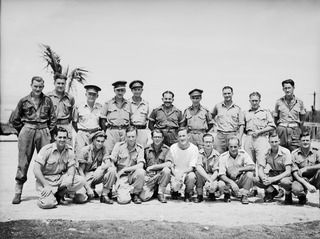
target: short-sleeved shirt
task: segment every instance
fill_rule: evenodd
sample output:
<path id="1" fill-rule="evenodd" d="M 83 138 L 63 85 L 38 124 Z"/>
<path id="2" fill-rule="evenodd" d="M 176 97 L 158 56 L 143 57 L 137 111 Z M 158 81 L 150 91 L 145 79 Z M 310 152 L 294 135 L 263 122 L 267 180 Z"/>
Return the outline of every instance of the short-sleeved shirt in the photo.
<path id="1" fill-rule="evenodd" d="M 147 123 L 149 112 L 149 103 L 146 101 L 142 99 L 142 101 L 138 103 L 136 102 L 131 98 L 130 102 L 131 110 L 131 123 L 134 125 L 145 126 Z"/>
<path id="2" fill-rule="evenodd" d="M 183 122 L 186 121 L 186 124 L 189 129 L 194 130 L 208 130 L 208 124 L 210 124 L 212 123 L 212 119 L 211 114 L 207 109 L 200 105 L 200 106 L 199 110 L 192 106 L 188 107 L 184 112 L 183 117 Z"/>
<path id="3" fill-rule="evenodd" d="M 153 144 L 151 144 L 151 145 L 146 148 L 145 148 L 144 152 L 146 164 L 145 163 L 145 168 L 146 168 L 153 165 L 165 163 L 166 156 L 169 150 L 169 147 L 163 143 L 159 149 L 159 150 L 157 153 L 156 151 Z M 157 171 L 152 171 L 151 174 L 155 174 L 156 172 Z"/>
<path id="4" fill-rule="evenodd" d="M 254 131 L 263 129 L 267 127 L 268 126 L 270 126 L 274 128 L 276 127 L 272 116 L 269 110 L 265 109 L 259 108 L 255 111 L 251 109 L 247 111 L 246 110 L 244 114 L 245 122 L 245 128 L 246 132 Z"/>
<path id="5" fill-rule="evenodd" d="M 145 165 L 144 152 L 142 145 L 136 144 L 134 148 L 130 150 L 128 148 L 127 142 L 123 141 L 125 142 L 117 142 L 114 147 L 111 154 L 110 159 L 114 162 L 118 172 L 119 171 L 123 169 L 123 168 L 133 166 L 141 162 Z"/>
<path id="6" fill-rule="evenodd" d="M 163 105 L 157 108 L 152 111 L 149 117 L 149 120 L 155 122 L 155 128 L 161 129 L 170 128 L 178 128 L 180 124 L 182 121 L 182 112 L 174 106 L 172 106 L 171 110 L 167 113 Z"/>
<path id="7" fill-rule="evenodd" d="M 108 153 L 105 147 L 104 146 L 100 149 L 99 150 L 95 149 L 93 144 L 92 144 L 85 146 L 81 151 L 80 156 L 79 154 L 78 160 L 79 164 L 85 164 L 84 172 L 86 172 L 95 171 L 100 165 L 101 167 L 102 162 L 108 157 Z"/>
<path id="8" fill-rule="evenodd" d="M 104 104 L 102 111 L 102 117 L 107 119 L 107 123 L 105 124 L 112 126 L 128 126 L 130 123 L 130 113 L 131 115 L 130 108 L 130 104 L 128 100 L 124 99 L 120 108 L 117 107 L 116 101 L 115 97 Z"/>
<path id="9" fill-rule="evenodd" d="M 300 148 L 296 148 L 291 154 L 292 154 L 292 158 L 293 164 L 292 171 L 296 171 L 302 168 L 309 166 L 313 166 L 317 164 L 320 164 L 320 154 L 317 148 L 310 148 L 310 149 L 307 155 L 304 155 Z"/>
<path id="10" fill-rule="evenodd" d="M 171 145 L 168 153 L 166 157 L 166 161 L 168 161 L 172 163 L 175 170 L 181 171 L 185 171 L 191 167 L 196 167 L 197 159 L 198 161 L 199 151 L 198 149 L 195 145 L 190 143 L 189 147 L 185 149 L 180 148 L 178 143 L 174 143 L 176 144 Z"/>
<path id="11" fill-rule="evenodd" d="M 238 154 L 235 159 L 230 155 L 229 151 L 225 152 L 224 153 L 220 155 L 219 164 L 219 175 L 225 175 L 227 174 L 229 169 L 233 168 L 237 168 L 244 167 L 251 165 L 254 165 L 254 163 L 249 154 L 245 151 L 241 149 L 238 150 Z"/>
<path id="12" fill-rule="evenodd" d="M 263 157 L 259 163 L 259 165 L 263 167 L 263 168 L 269 167 L 271 172 L 281 173 L 285 171 L 286 170 L 286 166 L 292 166 L 292 158 L 289 150 L 281 146 L 279 146 L 278 150 L 277 155 L 273 158 L 271 154 L 271 149 L 269 149 L 265 156 L 266 157 Z"/>
<path id="13" fill-rule="evenodd" d="M 198 165 L 202 166 L 207 173 L 212 174 L 215 172 L 213 171 L 218 171 L 219 169 L 219 156 L 220 156 L 219 152 L 214 149 L 212 149 L 212 151 L 210 155 L 208 157 L 205 153 L 205 151 L 204 149 L 200 149 L 199 152 L 199 156 L 197 164 Z"/>
<path id="14" fill-rule="evenodd" d="M 38 162 L 42 167 L 42 172 L 44 176 L 53 175 L 61 175 L 67 171 L 71 166 L 75 166 L 75 158 L 72 147 L 67 144 L 65 145 L 65 149 L 60 153 L 57 148 L 57 144 L 54 142 L 43 147 L 40 151 L 35 160 L 35 162 Z"/>
<path id="15" fill-rule="evenodd" d="M 24 123 L 29 123 L 33 124 L 42 123 L 47 123 L 50 130 L 54 129 L 57 120 L 52 101 L 49 97 L 41 93 L 40 98 L 39 106 L 37 108 L 34 104 L 32 98 L 32 92 L 30 94 L 24 97 L 19 101 L 17 106 L 13 113 L 10 121 L 15 129 L 19 131 L 23 127 Z"/>
<path id="16" fill-rule="evenodd" d="M 102 105 L 96 102 L 92 108 L 86 103 L 76 106 L 75 111 L 73 115 L 73 122 L 77 122 L 78 128 L 79 129 L 84 129 L 88 130 L 100 128 L 99 124 L 99 120 L 101 116 L 102 106 Z"/>
<path id="17" fill-rule="evenodd" d="M 220 103 L 216 104 L 213 110 L 212 116 L 216 123 L 218 132 L 219 131 L 226 132 L 234 132 L 238 131 L 239 127 L 244 124 L 244 115 L 240 107 L 234 103 L 233 102 L 231 106 L 227 107 L 224 102 Z"/>
<path id="18" fill-rule="evenodd" d="M 48 97 L 52 100 L 57 118 L 57 119 L 61 120 L 62 119 L 68 119 L 71 121 L 73 110 L 75 104 L 75 100 L 73 96 L 66 92 L 64 94 L 61 98 L 57 95 L 55 91 L 52 91 L 47 93 Z"/>
<path id="19" fill-rule="evenodd" d="M 281 98 L 277 100 L 275 106 L 274 117 L 278 117 L 279 119 L 277 123 L 291 123 L 293 122 L 300 123 L 300 115 L 304 115 L 306 114 L 306 110 L 304 106 L 303 101 L 299 99 L 294 96 L 290 103 L 288 104 L 284 97 Z"/>

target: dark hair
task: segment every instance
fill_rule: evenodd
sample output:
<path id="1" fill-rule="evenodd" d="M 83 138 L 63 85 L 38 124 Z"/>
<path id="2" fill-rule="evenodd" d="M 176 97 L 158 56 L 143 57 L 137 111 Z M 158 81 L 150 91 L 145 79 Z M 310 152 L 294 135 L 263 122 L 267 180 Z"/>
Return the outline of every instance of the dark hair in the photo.
<path id="1" fill-rule="evenodd" d="M 162 97 L 164 97 L 165 94 L 171 94 L 173 99 L 174 97 L 174 93 L 172 91 L 168 90 L 162 93 Z"/>
<path id="2" fill-rule="evenodd" d="M 310 131 L 308 130 L 304 130 L 300 135 L 299 139 L 301 139 L 303 137 L 309 137 L 307 136 L 311 137 Z"/>
<path id="3" fill-rule="evenodd" d="M 291 84 L 293 88 L 295 86 L 295 82 L 291 79 L 287 79 L 287 80 L 282 81 L 282 87 L 284 87 L 284 84 Z"/>
<path id="4" fill-rule="evenodd" d="M 276 130 L 272 130 L 269 134 L 269 138 L 274 137 L 279 137 L 278 132 L 277 134 Z"/>
<path id="5" fill-rule="evenodd" d="M 59 132 L 63 132 L 67 134 L 67 138 L 68 136 L 68 132 L 65 128 L 61 127 L 58 127 L 55 132 L 56 137 L 57 136 Z"/>
<path id="6" fill-rule="evenodd" d="M 253 92 L 249 94 L 249 98 L 251 98 L 253 96 L 258 96 L 260 100 L 261 98 L 261 94 L 258 92 Z"/>
<path id="7" fill-rule="evenodd" d="M 222 89 L 223 92 L 225 89 L 230 89 L 233 94 L 233 88 L 230 86 L 224 86 Z"/>
<path id="8" fill-rule="evenodd" d="M 67 76 L 63 74 L 57 73 L 55 73 L 53 79 L 54 77 L 54 82 L 58 79 L 62 79 L 66 81 L 67 80 Z"/>
<path id="9" fill-rule="evenodd" d="M 152 138 L 154 135 L 154 133 L 157 133 L 162 135 L 162 138 L 164 136 L 163 133 L 164 132 L 160 129 L 154 129 L 151 133 Z"/>
<path id="10" fill-rule="evenodd" d="M 240 145 L 240 140 L 237 136 L 233 136 L 229 138 L 228 141 L 228 147 L 229 145 L 231 140 L 237 140 L 238 144 L 239 147 Z"/>
<path id="11" fill-rule="evenodd" d="M 38 76 L 34 76 L 33 78 L 32 76 L 31 83 L 32 85 L 34 81 L 40 82 L 44 83 L 44 81 L 42 77 Z"/>
<path id="12" fill-rule="evenodd" d="M 209 133 L 205 133 L 202 137 L 203 140 L 205 137 L 211 137 L 213 142 L 214 140 L 214 136 L 213 135 Z"/>
<path id="13" fill-rule="evenodd" d="M 137 133 L 137 128 L 134 126 L 131 125 L 126 128 L 126 133 L 128 133 L 134 131 Z"/>
<path id="14" fill-rule="evenodd" d="M 178 134 L 181 130 L 182 131 L 186 130 L 188 134 L 190 132 L 189 128 L 185 127 L 179 127 L 177 131 Z"/>

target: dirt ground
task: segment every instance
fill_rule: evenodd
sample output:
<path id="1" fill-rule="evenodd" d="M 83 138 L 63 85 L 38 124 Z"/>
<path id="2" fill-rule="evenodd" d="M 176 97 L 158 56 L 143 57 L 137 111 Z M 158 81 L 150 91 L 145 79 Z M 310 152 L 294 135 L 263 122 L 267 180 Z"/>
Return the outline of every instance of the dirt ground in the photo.
<path id="1" fill-rule="evenodd" d="M 76 236 L 80 238 L 100 238 L 104 237 L 113 238 L 164 238 L 228 238 L 233 237 L 242 238 L 246 237 L 253 238 L 259 237 L 264 238 L 317 238 L 320 232 L 320 221 L 319 192 L 308 195 L 308 203 L 304 207 L 297 205 L 297 199 L 294 197 L 294 205 L 284 206 L 280 200 L 267 204 L 262 201 L 263 192 L 259 191 L 258 197 L 250 198 L 250 205 L 242 205 L 238 200 L 234 200 L 230 203 L 224 203 L 221 199 L 216 202 L 206 202 L 198 204 L 179 201 L 170 201 L 166 204 L 161 204 L 155 200 L 138 205 L 133 204 L 125 205 L 109 205 L 101 204 L 97 199 L 86 204 L 78 205 L 73 204 L 65 206 L 60 206 L 54 209 L 46 210 L 39 209 L 36 204 L 37 196 L 35 189 L 35 180 L 32 172 L 33 164 L 31 164 L 22 197 L 22 204 L 12 206 L 11 202 L 14 192 L 14 179 L 17 163 L 17 142 L 0 142 L 0 178 L 1 182 L 0 189 L 0 238 L 32 238 L 36 237 L 57 238 L 71 238 Z"/>

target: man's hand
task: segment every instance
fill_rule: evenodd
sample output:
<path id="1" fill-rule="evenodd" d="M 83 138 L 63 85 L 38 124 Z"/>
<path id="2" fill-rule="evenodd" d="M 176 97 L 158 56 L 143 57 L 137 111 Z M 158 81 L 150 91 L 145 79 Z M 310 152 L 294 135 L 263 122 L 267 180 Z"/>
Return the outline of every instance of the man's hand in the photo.
<path id="1" fill-rule="evenodd" d="M 233 168 L 228 169 L 228 171 L 230 178 L 234 180 L 235 179 L 236 179 L 239 174 L 239 169 L 235 167 L 231 167 Z"/>
<path id="2" fill-rule="evenodd" d="M 307 170 L 307 168 L 305 167 L 298 170 L 298 175 L 301 177 L 303 177 L 303 175 Z"/>
<path id="3" fill-rule="evenodd" d="M 237 184 L 233 181 L 230 183 L 231 188 L 236 195 L 239 195 L 239 188 Z"/>
<path id="4" fill-rule="evenodd" d="M 258 137 L 260 132 L 257 130 L 255 131 L 250 135 L 254 138 L 257 138 Z"/>
<path id="5" fill-rule="evenodd" d="M 41 196 L 44 197 L 46 197 L 50 195 L 50 193 L 54 192 L 52 190 L 54 189 L 50 186 L 46 186 L 42 189 L 41 194 Z"/>
<path id="6" fill-rule="evenodd" d="M 312 193 L 315 193 L 317 189 L 312 185 L 310 183 L 307 187 L 308 191 Z"/>
<path id="7" fill-rule="evenodd" d="M 152 171 L 154 170 L 152 170 L 153 168 L 154 167 L 150 166 L 146 168 L 146 172 L 148 172 L 148 173 Z"/>
<path id="8" fill-rule="evenodd" d="M 272 178 L 266 176 L 266 178 L 265 176 L 262 180 L 263 184 L 267 186 L 272 184 L 273 182 Z"/>

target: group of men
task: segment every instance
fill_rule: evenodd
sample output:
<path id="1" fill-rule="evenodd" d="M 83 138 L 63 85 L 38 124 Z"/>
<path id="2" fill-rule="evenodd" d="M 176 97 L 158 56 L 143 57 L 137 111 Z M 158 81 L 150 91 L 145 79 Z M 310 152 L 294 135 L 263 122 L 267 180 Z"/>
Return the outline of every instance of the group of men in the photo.
<path id="1" fill-rule="evenodd" d="M 285 203 L 292 204 L 292 193 L 298 196 L 299 204 L 305 204 L 307 200 L 306 194 L 320 188 L 320 157 L 317 149 L 311 148 L 310 135 L 307 131 L 302 131 L 305 111 L 302 101 L 294 96 L 294 81 L 290 79 L 281 82 L 285 96 L 277 100 L 273 117 L 269 111 L 260 107 L 261 96 L 259 92 L 249 94 L 250 110 L 244 111 L 232 101 L 233 88 L 229 86 L 222 87 L 224 101 L 215 105 L 212 113 L 200 104 L 203 90 L 195 89 L 189 92 L 192 103 L 183 113 L 173 105 L 174 93 L 170 91 L 163 92 L 162 97 L 163 104 L 149 113 L 149 104 L 141 97 L 144 83 L 137 79 L 128 85 L 134 95 L 128 100 L 124 98 L 126 91 L 126 82 L 120 81 L 113 83 L 115 96 L 103 105 L 96 102 L 101 88 L 95 85 L 85 85 L 86 103 L 76 103 L 73 97 L 65 91 L 67 78 L 55 74 L 54 79 L 55 90 L 43 95 L 44 81 L 41 77 L 36 76 L 31 79 L 31 93 L 20 100 L 10 120 L 18 132 L 18 144 L 19 154 L 15 193 L 12 204 L 20 204 L 23 185 L 27 179 L 28 168 L 35 149 L 38 153 L 35 161 L 34 172 L 39 193 L 38 204 L 40 208 L 52 208 L 59 204 L 67 204 L 71 200 L 76 203 L 84 203 L 90 200 L 99 199 L 101 203 L 114 204 L 114 197 L 120 205 L 132 201 L 137 204 L 155 197 L 162 203 L 168 202 L 165 196 L 169 183 L 172 199 L 178 199 L 182 194 L 185 201 L 203 202 L 205 192 L 208 199 L 213 201 L 224 194 L 224 201 L 229 202 L 232 195 L 240 198 L 243 204 L 249 204 L 248 196 L 257 194 L 257 187 L 265 189 L 264 201 L 270 201 L 285 194 Z M 103 184 L 100 196 L 96 190 L 97 184 Z M 77 132 L 75 139 L 71 138 L 73 129 Z"/>

